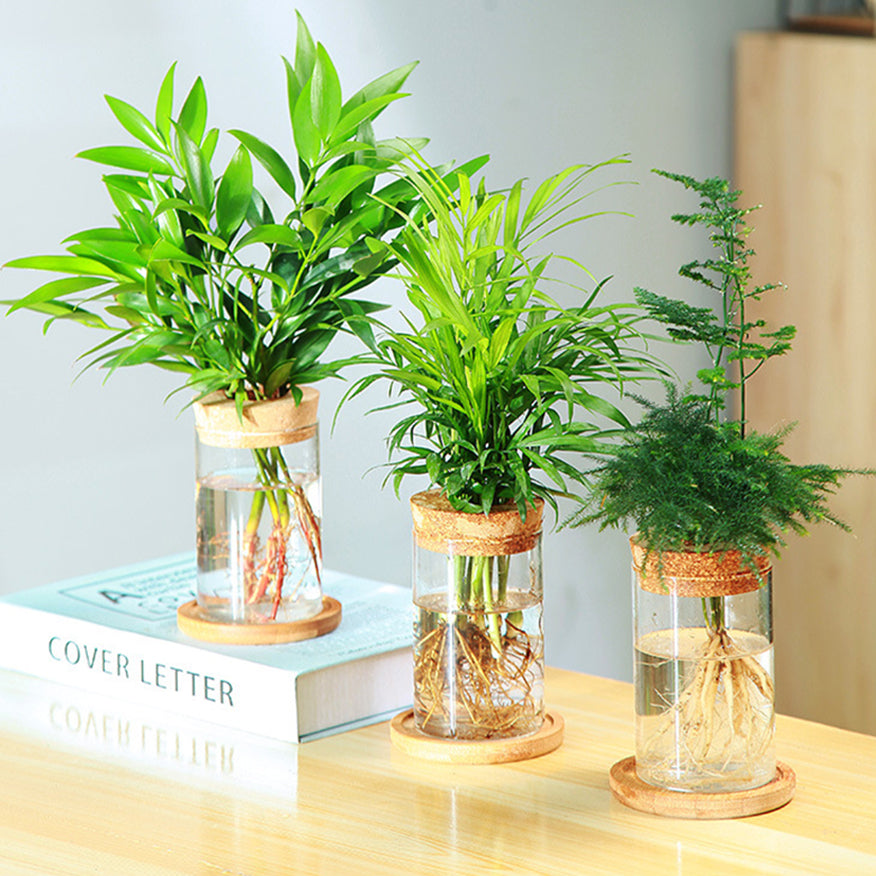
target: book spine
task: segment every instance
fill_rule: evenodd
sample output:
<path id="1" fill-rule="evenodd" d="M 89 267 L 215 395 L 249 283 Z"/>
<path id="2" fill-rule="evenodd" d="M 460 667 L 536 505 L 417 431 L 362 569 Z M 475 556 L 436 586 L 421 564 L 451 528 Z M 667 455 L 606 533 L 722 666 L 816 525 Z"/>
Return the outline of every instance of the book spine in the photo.
<path id="1" fill-rule="evenodd" d="M 160 639 L 10 603 L 0 603 L 0 667 L 185 716 L 288 742 L 299 742 L 296 679 L 292 673 L 213 652 L 181 642 Z"/>

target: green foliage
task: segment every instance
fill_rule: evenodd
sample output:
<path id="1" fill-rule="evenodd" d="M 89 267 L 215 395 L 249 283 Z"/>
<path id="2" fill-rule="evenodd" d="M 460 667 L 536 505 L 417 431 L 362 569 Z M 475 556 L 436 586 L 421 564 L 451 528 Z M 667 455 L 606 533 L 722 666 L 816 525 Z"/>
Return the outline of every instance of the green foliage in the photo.
<path id="1" fill-rule="evenodd" d="M 750 287 L 751 271 L 747 260 L 755 253 L 745 244 L 750 228 L 745 225 L 744 218 L 756 208 L 739 208 L 736 203 L 741 192 L 732 190 L 725 179 L 715 178 L 699 181 L 684 175 L 655 171 L 660 175 L 680 183 L 700 196 L 699 212 L 673 215 L 672 221 L 687 226 L 705 225 L 716 254 L 711 258 L 693 261 L 682 266 L 678 274 L 705 287 L 720 297 L 717 307 L 694 307 L 682 301 L 663 297 L 640 288 L 635 289 L 636 299 L 652 317 L 665 325 L 669 336 L 679 341 L 703 343 L 713 365 L 699 372 L 698 377 L 707 386 L 709 403 L 716 421 L 729 393 L 739 390 L 741 408 L 740 427 L 744 434 L 745 412 L 745 384 L 769 358 L 788 352 L 795 333 L 794 326 L 785 326 L 773 332 L 766 332 L 764 320 L 749 320 L 746 315 L 746 304 L 752 300 L 759 300 L 765 292 L 778 288 L 779 283 Z"/>
<path id="2" fill-rule="evenodd" d="M 355 395 L 377 381 L 387 381 L 398 399 L 389 406 L 413 408 L 389 432 L 390 472 L 397 489 L 404 476 L 425 474 L 459 510 L 488 512 L 494 504 L 514 500 L 523 515 L 537 496 L 556 504 L 555 496 L 567 493 L 567 482 L 581 482 L 582 473 L 566 459 L 567 452 L 598 452 L 610 430 L 573 419 L 578 409 L 605 421 L 609 427 L 628 427 L 624 414 L 597 393 L 606 387 L 619 391 L 625 381 L 650 373 L 650 360 L 630 345 L 638 339 L 632 305 L 596 305 L 602 283 L 586 294 L 580 306 L 564 308 L 545 292 L 552 260 L 560 257 L 579 272 L 587 273 L 574 259 L 535 252 L 536 245 L 559 229 L 594 216 L 577 209 L 587 193 L 582 190 L 593 172 L 623 160 L 616 159 L 592 166 L 573 166 L 543 181 L 526 202 L 521 179 L 505 193 L 490 193 L 463 171 L 449 181 L 417 160 L 408 177 L 423 199 L 426 216 L 406 215 L 407 226 L 390 247 L 415 312 L 402 331 L 388 328 L 367 359 L 375 370 L 356 383 L 348 395 Z"/>
<path id="3" fill-rule="evenodd" d="M 765 435 L 744 429 L 744 384 L 769 358 L 786 353 L 795 332 L 792 325 L 768 333 L 762 320 L 751 321 L 745 315 L 745 303 L 776 287 L 775 283 L 750 289 L 748 259 L 754 252 L 743 244 L 749 229 L 741 223 L 748 211 L 734 206 L 739 194 L 720 178 L 700 182 L 686 176 L 658 172 L 701 195 L 699 213 L 671 217 L 686 226 L 705 225 L 718 256 L 684 265 L 679 272 L 721 296 L 717 308 L 697 307 L 637 289 L 637 299 L 653 318 L 665 324 L 669 335 L 677 341 L 702 343 L 713 358 L 713 366 L 699 373 L 708 393 L 682 395 L 676 387 L 667 383 L 668 399 L 663 407 L 643 402 L 647 409 L 642 421 L 595 471 L 590 504 L 571 519 L 572 526 L 599 521 L 601 528 L 634 526 L 640 543 L 650 551 L 707 551 L 740 550 L 750 562 L 756 554 L 780 551 L 786 531 L 805 533 L 808 524 L 826 520 L 847 528 L 828 511 L 827 500 L 845 476 L 858 472 L 821 465 L 795 465 L 781 451 L 786 431 Z M 742 398 L 742 418 L 721 423 L 719 415 L 733 390 Z M 728 363 L 734 363 L 738 373 L 729 374 Z"/>
<path id="4" fill-rule="evenodd" d="M 214 168 L 219 131 L 207 127 L 207 97 L 202 81 L 197 79 L 174 117 L 174 66 L 161 84 L 153 119 L 120 99 L 106 97 L 112 113 L 137 145 L 99 147 L 81 152 L 82 157 L 114 168 L 102 179 L 116 209 L 115 226 L 87 229 L 66 239 L 66 254 L 16 259 L 7 266 L 69 275 L 46 283 L 11 305 L 10 312 L 25 308 L 47 315 L 46 329 L 55 319 L 68 319 L 108 332 L 109 336 L 83 355 L 88 362 L 110 369 L 146 363 L 187 374 L 185 385 L 200 396 L 219 389 L 237 399 L 275 397 L 298 385 L 335 373 L 342 363 L 323 361 L 326 346 L 341 328 L 351 329 L 372 342 L 367 317 L 378 305 L 351 297 L 392 266 L 386 250 L 372 243 L 404 224 L 395 209 L 413 210 L 415 191 L 396 180 L 378 189 L 377 180 L 420 141 L 376 140 L 371 124 L 389 104 L 404 96 L 399 90 L 414 67 L 413 63 L 377 78 L 344 102 L 336 70 L 324 46 L 315 43 L 299 15 L 295 65 L 285 61 L 289 113 L 296 152 L 291 162 L 258 137 L 240 130 L 230 131 L 239 144 L 225 168 Z M 276 217 L 254 184 L 254 163 L 262 167 L 290 201 L 285 217 Z"/>
<path id="5" fill-rule="evenodd" d="M 783 532 L 805 533 L 807 524 L 827 520 L 848 529 L 829 512 L 825 501 L 849 471 L 822 465 L 795 465 L 780 451 L 784 435 L 751 433 L 741 437 L 737 423 L 714 423 L 708 398 L 683 397 L 671 386 L 667 405 L 659 407 L 651 405 L 633 435 L 611 457 L 598 473 L 594 504 L 579 515 L 578 524 L 598 520 L 602 528 L 635 525 L 639 541 L 653 551 L 710 550 L 739 550 L 747 557 L 783 546 Z"/>

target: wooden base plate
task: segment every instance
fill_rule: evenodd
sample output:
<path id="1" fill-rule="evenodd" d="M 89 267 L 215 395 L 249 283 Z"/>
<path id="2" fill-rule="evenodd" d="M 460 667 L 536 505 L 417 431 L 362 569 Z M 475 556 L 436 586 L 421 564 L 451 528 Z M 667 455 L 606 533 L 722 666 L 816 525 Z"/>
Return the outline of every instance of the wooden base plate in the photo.
<path id="1" fill-rule="evenodd" d="M 631 756 L 615 763 L 611 769 L 609 782 L 612 793 L 623 804 L 637 810 L 663 816 L 694 819 L 721 819 L 742 817 L 768 812 L 784 805 L 793 798 L 796 782 L 795 772 L 787 765 L 778 761 L 776 777 L 766 785 L 750 790 L 721 793 L 683 792 L 660 788 L 642 781 L 635 771 L 635 757 Z"/>
<path id="2" fill-rule="evenodd" d="M 328 596 L 323 596 L 323 607 L 320 613 L 310 618 L 292 622 L 239 623 L 218 622 L 211 620 L 204 615 L 195 600 L 184 604 L 177 609 L 178 628 L 185 634 L 203 641 L 219 644 L 261 645 L 286 643 L 313 638 L 327 634 L 337 628 L 341 621 L 342 609 L 340 602 Z"/>
<path id="3" fill-rule="evenodd" d="M 390 732 L 394 746 L 409 755 L 438 762 L 460 764 L 491 764 L 511 762 L 534 758 L 549 753 L 562 745 L 564 731 L 564 720 L 558 713 L 546 711 L 542 728 L 532 735 L 492 740 L 456 740 L 430 736 L 416 728 L 412 709 L 399 714 L 391 721 Z"/>

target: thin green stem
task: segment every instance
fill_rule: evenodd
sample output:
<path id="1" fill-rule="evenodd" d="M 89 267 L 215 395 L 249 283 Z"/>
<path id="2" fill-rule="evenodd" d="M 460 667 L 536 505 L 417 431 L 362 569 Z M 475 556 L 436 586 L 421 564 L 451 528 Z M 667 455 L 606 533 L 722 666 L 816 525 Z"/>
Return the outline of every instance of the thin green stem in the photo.
<path id="1" fill-rule="evenodd" d="M 721 631 L 725 629 L 725 611 L 724 598 L 720 596 L 713 596 L 711 597 L 703 597 L 702 604 L 704 618 L 708 631 L 713 634 Z"/>

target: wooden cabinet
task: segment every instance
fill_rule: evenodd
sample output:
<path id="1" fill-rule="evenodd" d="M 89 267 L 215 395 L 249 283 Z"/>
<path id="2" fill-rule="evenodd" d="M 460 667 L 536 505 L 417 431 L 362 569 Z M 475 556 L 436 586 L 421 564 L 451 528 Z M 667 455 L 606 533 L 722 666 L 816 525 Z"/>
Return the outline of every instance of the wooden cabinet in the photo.
<path id="1" fill-rule="evenodd" d="M 783 33 L 747 33 L 738 38 L 736 66 L 735 185 L 745 191 L 740 203 L 764 205 L 750 217 L 756 281 L 784 281 L 788 290 L 766 295 L 758 312 L 775 326 L 795 323 L 798 333 L 791 355 L 772 361 L 749 385 L 749 419 L 759 431 L 798 423 L 785 442 L 788 454 L 795 462 L 821 462 L 850 467 L 876 467 L 876 40 Z M 832 502 L 832 509 L 855 529 L 852 536 L 824 523 L 813 527 L 808 538 L 792 537 L 774 571 L 778 708 L 786 713 L 876 734 L 876 478 L 850 478 Z"/>

